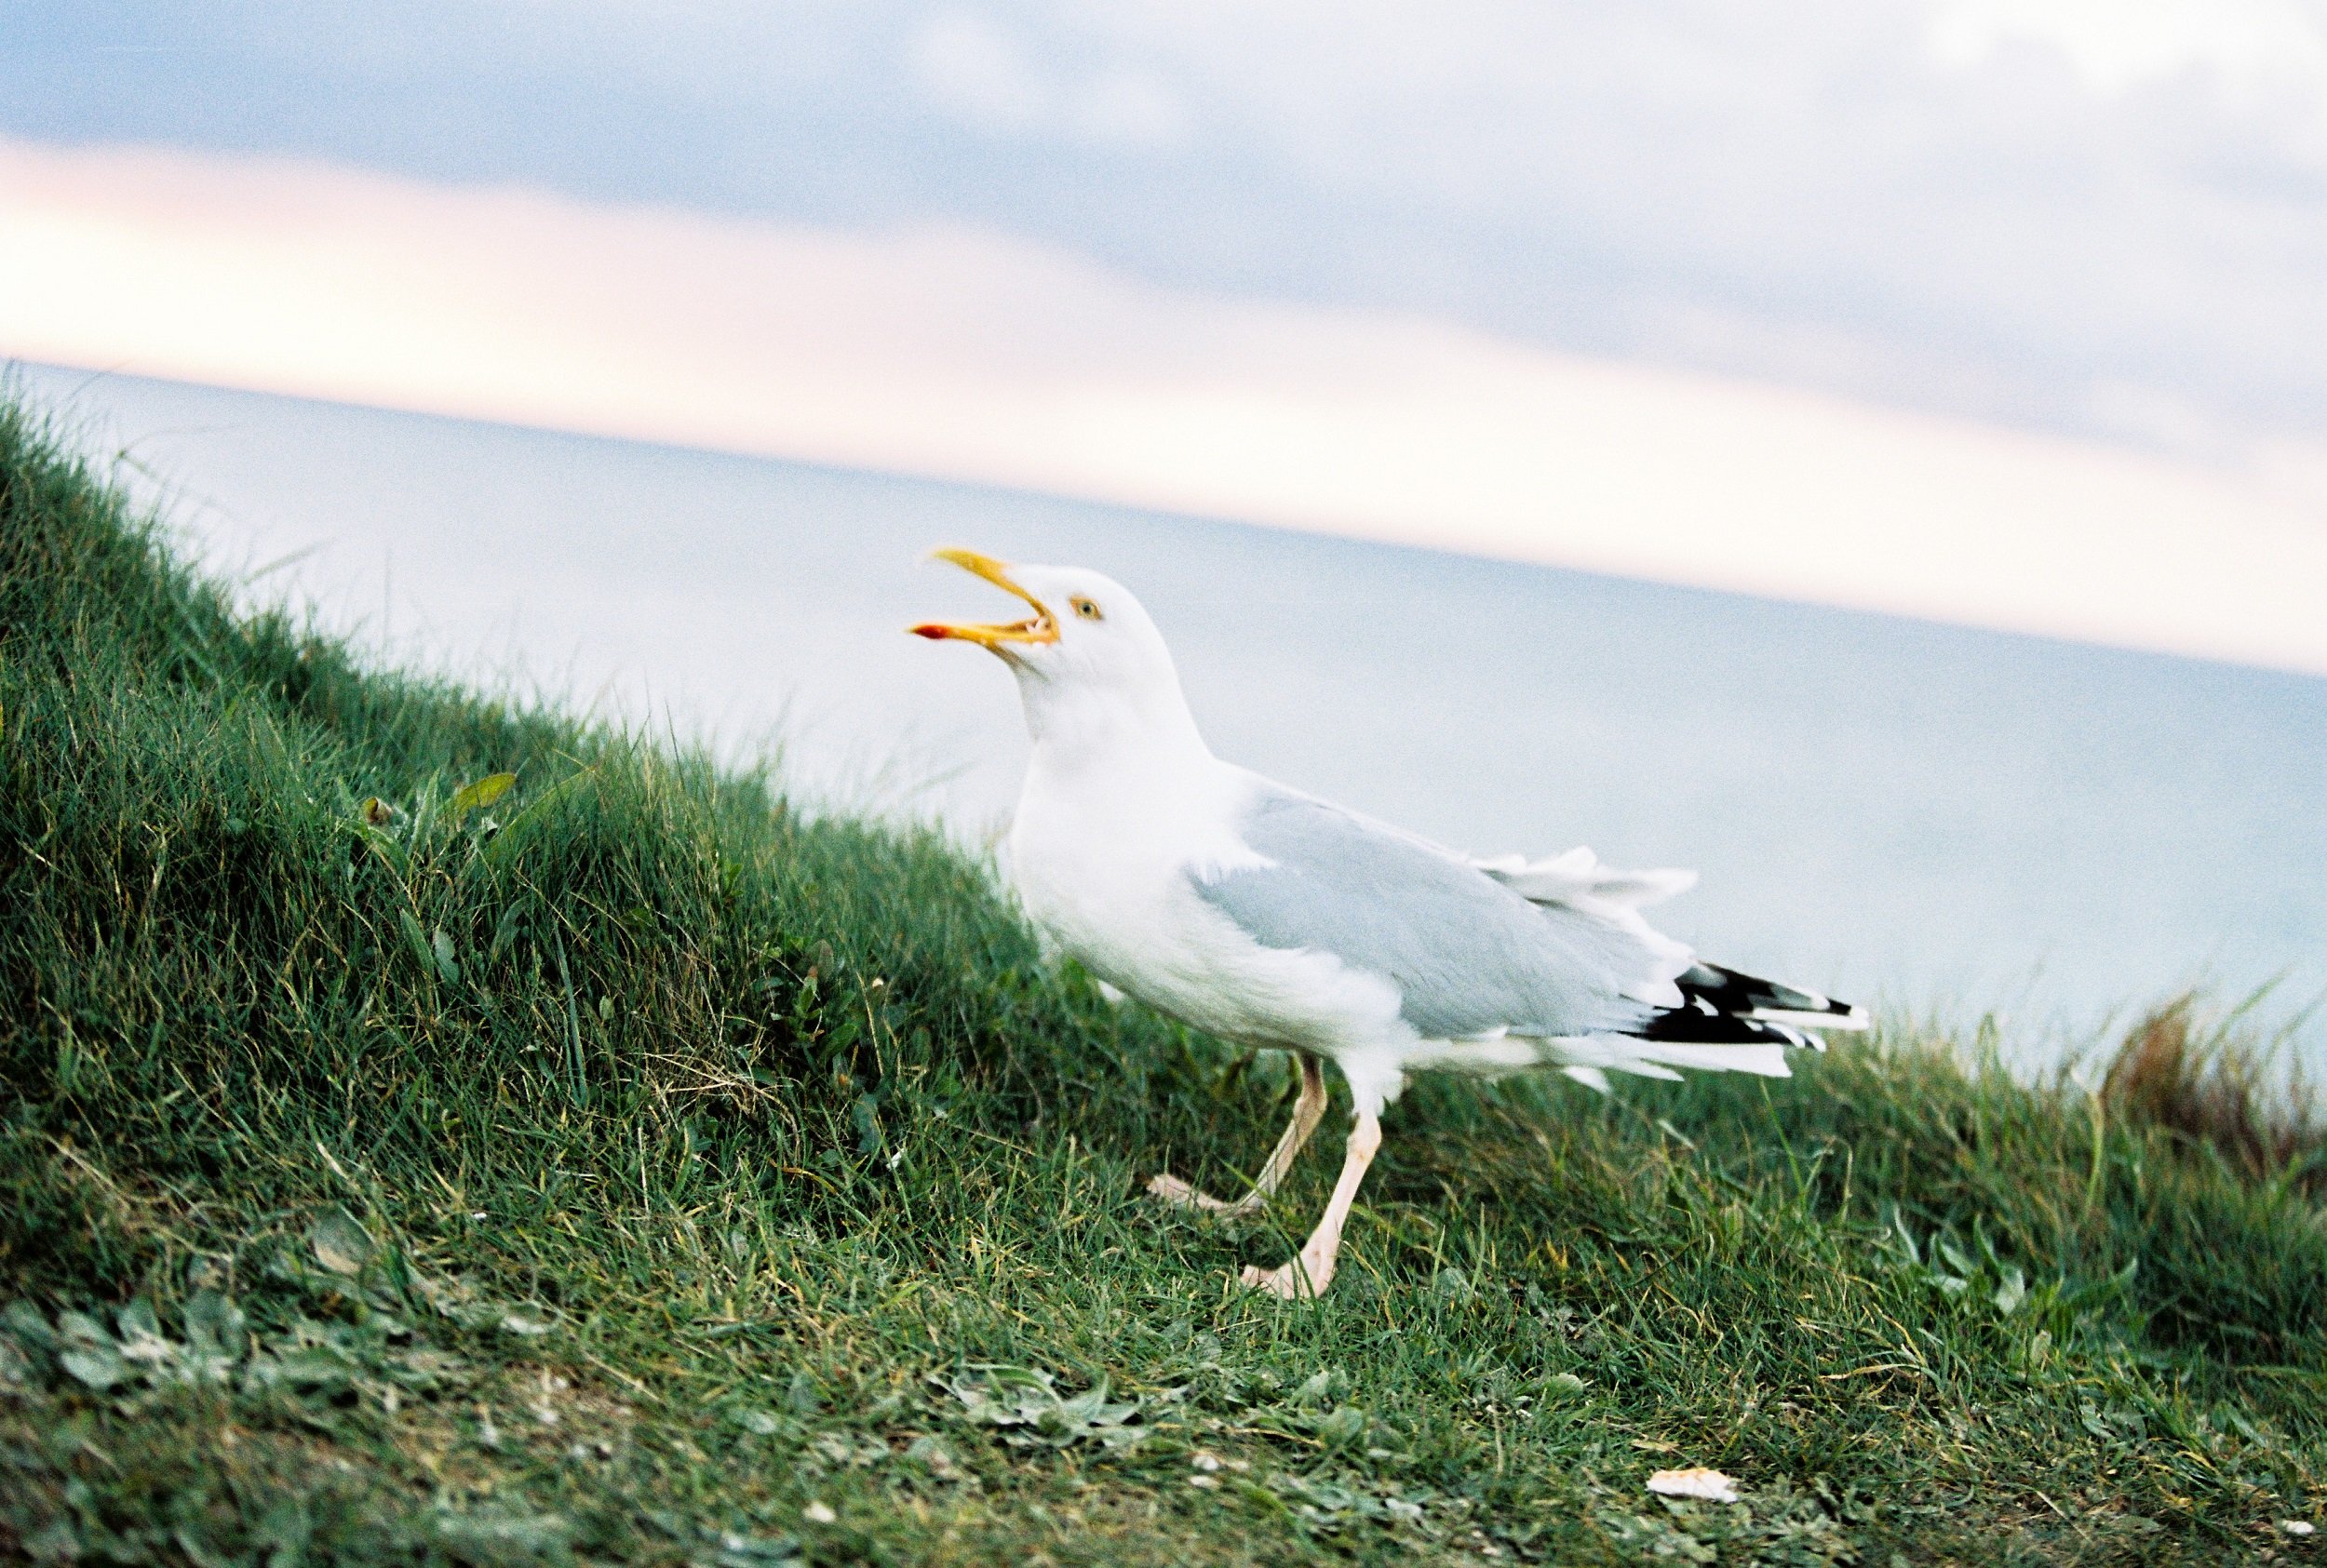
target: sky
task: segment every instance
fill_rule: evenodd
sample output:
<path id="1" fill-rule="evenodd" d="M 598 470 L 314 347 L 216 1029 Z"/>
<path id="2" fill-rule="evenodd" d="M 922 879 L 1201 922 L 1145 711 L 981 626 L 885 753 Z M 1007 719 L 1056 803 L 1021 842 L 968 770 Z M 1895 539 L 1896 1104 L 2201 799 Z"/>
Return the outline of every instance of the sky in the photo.
<path id="1" fill-rule="evenodd" d="M 2327 638 L 2303 588 L 2327 574 L 2327 9 L 2295 0 L 1804 0 L 1800 3 L 1116 5 L 419 3 L 390 8 L 231 0 L 32 3 L 0 17 L 0 355 L 932 474 L 2299 668 L 2327 671 Z"/>

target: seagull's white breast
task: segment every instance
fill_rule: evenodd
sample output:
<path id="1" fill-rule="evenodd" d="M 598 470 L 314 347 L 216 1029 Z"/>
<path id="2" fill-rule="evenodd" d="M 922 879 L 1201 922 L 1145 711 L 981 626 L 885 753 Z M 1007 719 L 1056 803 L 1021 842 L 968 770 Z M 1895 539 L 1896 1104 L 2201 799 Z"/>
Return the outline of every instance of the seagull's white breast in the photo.
<path id="1" fill-rule="evenodd" d="M 1268 862 L 1245 846 L 1233 829 L 1254 790 L 1250 774 L 1206 757 L 1202 766 L 1115 770 L 1060 778 L 1037 762 L 1030 770 L 1010 839 L 1014 878 L 1027 913 L 1067 951 L 1102 979 L 1195 1027 L 1247 1044 L 1304 1049 L 1332 1056 L 1414 1038 L 1399 1017 L 1398 989 L 1384 977 L 1353 972 L 1328 955 L 1266 948 L 1195 893 L 1190 878 Z"/>

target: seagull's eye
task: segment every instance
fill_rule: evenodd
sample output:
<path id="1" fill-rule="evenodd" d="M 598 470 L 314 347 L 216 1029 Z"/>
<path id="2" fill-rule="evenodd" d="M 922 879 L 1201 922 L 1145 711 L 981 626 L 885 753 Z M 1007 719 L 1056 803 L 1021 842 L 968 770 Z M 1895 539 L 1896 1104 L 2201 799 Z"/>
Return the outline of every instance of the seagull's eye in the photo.
<path id="1" fill-rule="evenodd" d="M 1103 620 L 1103 615 L 1098 606 L 1091 599 L 1076 597 L 1069 600 L 1071 607 L 1079 617 L 1087 621 L 1097 622 Z"/>

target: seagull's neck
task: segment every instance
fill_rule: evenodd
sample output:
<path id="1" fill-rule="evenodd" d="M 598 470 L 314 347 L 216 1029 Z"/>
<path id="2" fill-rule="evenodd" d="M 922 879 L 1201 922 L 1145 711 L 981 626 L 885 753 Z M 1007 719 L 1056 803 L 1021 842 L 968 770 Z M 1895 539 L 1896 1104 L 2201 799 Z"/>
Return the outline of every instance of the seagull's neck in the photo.
<path id="1" fill-rule="evenodd" d="M 1175 678 L 1128 688 L 1021 680 L 1022 704 L 1032 746 L 1031 769 L 1055 778 L 1110 775 L 1168 776 L 1212 764 L 1213 759 Z"/>

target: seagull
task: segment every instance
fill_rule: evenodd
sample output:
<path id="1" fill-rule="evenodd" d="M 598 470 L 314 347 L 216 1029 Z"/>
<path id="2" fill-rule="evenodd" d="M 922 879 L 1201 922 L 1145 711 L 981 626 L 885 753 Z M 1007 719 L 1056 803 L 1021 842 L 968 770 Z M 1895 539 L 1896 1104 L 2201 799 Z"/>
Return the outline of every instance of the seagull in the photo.
<path id="1" fill-rule="evenodd" d="M 1550 859 L 1475 859 L 1216 758 L 1199 733 L 1162 634 L 1128 589 L 1088 569 L 1011 565 L 964 549 L 934 553 L 1024 601 L 1032 614 L 1013 623 L 922 623 L 912 634 L 972 643 L 998 656 L 1016 677 L 1032 747 L 1007 848 L 1025 913 L 1064 951 L 1106 983 L 1190 1026 L 1243 1046 L 1292 1052 L 1301 1080 L 1290 1124 L 1244 1199 L 1226 1202 L 1164 1173 L 1148 1189 L 1172 1206 L 1239 1217 L 1264 1208 L 1325 1113 L 1327 1060 L 1348 1082 L 1355 1116 L 1342 1170 L 1321 1219 L 1295 1258 L 1274 1270 L 1244 1269 L 1243 1283 L 1287 1299 L 1319 1296 L 1332 1280 L 1349 1213 L 1381 1140 L 1379 1116 L 1418 1069 L 1496 1075 L 1549 1066 L 1605 1093 L 1609 1071 L 1675 1079 L 1678 1067 L 1788 1077 L 1788 1049 L 1823 1047 L 1817 1031 L 1865 1029 L 1866 1011 L 1698 960 L 1690 948 L 1653 930 L 1639 911 L 1694 884 L 1693 871 L 1616 871 L 1582 847 Z"/>

